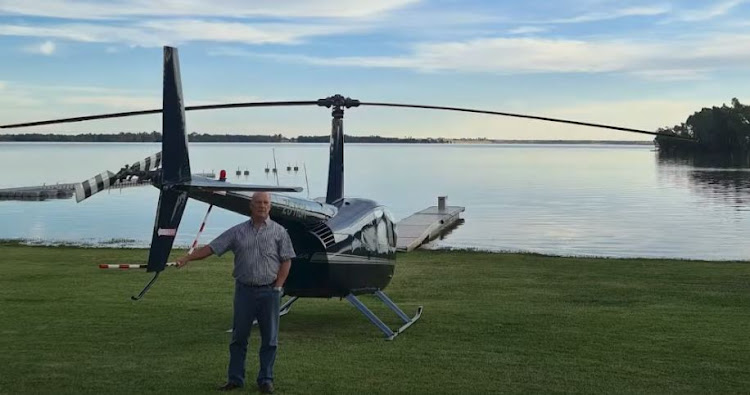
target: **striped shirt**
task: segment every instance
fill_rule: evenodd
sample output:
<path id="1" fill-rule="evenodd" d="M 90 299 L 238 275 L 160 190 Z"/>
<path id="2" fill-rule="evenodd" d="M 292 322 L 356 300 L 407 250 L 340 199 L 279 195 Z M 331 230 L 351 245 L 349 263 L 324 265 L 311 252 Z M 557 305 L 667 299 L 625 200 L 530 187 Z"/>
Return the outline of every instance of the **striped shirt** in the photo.
<path id="1" fill-rule="evenodd" d="M 226 231 L 209 243 L 210 248 L 214 254 L 221 256 L 227 251 L 232 251 L 234 255 L 234 263 L 233 276 L 236 280 L 245 284 L 255 286 L 271 284 L 276 280 L 281 262 L 292 259 L 296 256 L 288 233 L 284 227 L 269 218 L 256 230 L 252 219 L 234 226 Z"/>

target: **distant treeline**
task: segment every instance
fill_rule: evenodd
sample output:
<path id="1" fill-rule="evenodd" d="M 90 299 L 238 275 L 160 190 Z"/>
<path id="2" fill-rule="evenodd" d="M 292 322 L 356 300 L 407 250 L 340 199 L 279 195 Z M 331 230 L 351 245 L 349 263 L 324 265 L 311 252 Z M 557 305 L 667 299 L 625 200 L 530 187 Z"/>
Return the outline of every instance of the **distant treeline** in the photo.
<path id="1" fill-rule="evenodd" d="M 656 136 L 655 142 L 660 152 L 679 153 L 719 154 L 729 157 L 747 157 L 750 153 L 750 106 L 741 104 L 737 98 L 733 98 L 729 107 L 725 104 L 720 107 L 704 108 L 688 117 L 686 121 L 676 126 L 658 129 L 658 132 L 695 139 L 695 142 L 662 136 Z"/>
<path id="2" fill-rule="evenodd" d="M 596 144 L 619 145 L 653 145 L 654 141 L 646 140 L 642 141 L 638 140 L 484 140 L 489 143 L 500 144 Z"/>
<path id="3" fill-rule="evenodd" d="M 73 135 L 69 134 L 40 134 L 36 133 L 26 134 L 0 134 L 0 141 L 25 142 L 162 142 L 162 133 L 154 132 L 103 134 L 96 134 L 90 133 Z M 187 136 L 190 142 L 289 142 L 312 143 L 327 143 L 331 140 L 329 135 L 317 136 L 300 136 L 296 138 L 287 138 L 280 134 L 268 135 L 207 134 L 191 133 Z M 401 138 L 374 136 L 357 136 L 345 135 L 345 142 L 354 143 L 451 143 L 451 139 L 439 138 Z"/>
<path id="4" fill-rule="evenodd" d="M 376 136 L 355 136 L 345 135 L 345 141 L 355 143 L 437 143 L 441 144 L 452 143 L 452 140 L 443 138 L 411 138 L 413 137 L 403 138 L 386 137 Z M 295 139 L 296 142 L 305 143 L 329 142 L 331 137 L 327 135 L 325 136 L 300 136 Z"/>

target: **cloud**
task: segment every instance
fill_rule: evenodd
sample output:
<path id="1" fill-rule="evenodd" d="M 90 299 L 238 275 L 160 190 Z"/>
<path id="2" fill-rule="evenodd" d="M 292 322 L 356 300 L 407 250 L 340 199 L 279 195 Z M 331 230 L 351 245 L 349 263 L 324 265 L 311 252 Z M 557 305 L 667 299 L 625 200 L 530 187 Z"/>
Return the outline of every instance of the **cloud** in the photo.
<path id="1" fill-rule="evenodd" d="M 120 94 L 113 93 L 109 94 L 87 95 L 65 95 L 58 98 L 57 102 L 68 105 L 85 105 L 91 107 L 97 107 L 123 110 L 144 110 L 157 108 L 161 108 L 162 104 L 162 99 L 158 91 L 153 95 L 131 94 L 124 93 Z M 220 103 L 256 102 L 266 100 L 258 96 L 240 95 L 233 95 L 214 100 L 206 99 L 197 100 L 187 99 L 186 106 L 206 105 Z M 74 87 L 60 88 L 61 91 L 66 90 L 71 91 L 86 92 L 87 88 L 82 86 L 80 89 L 71 89 Z"/>
<path id="2" fill-rule="evenodd" d="M 104 28 L 94 25 L 74 24 L 68 25 L 59 25 L 50 27 L 15 25 L 0 25 L 0 36 L 48 37 L 85 42 L 103 42 L 104 40 L 97 37 L 99 31 L 109 31 L 116 32 L 122 30 L 117 28 Z M 135 32 L 126 32 L 122 31 L 122 33 L 137 33 Z"/>
<path id="3" fill-rule="evenodd" d="M 146 96 L 104 95 L 88 95 L 84 96 L 65 96 L 60 99 L 60 103 L 78 105 L 80 104 L 89 105 L 127 110 L 136 110 L 158 108 L 162 107 L 162 99 L 157 96 L 150 97 Z"/>
<path id="4" fill-rule="evenodd" d="M 258 0 L 254 1 L 236 0 L 215 0 L 210 2 L 201 0 L 182 0 L 160 1 L 128 0 L 105 2 L 73 0 L 36 0 L 32 2 L 24 0 L 0 0 L 0 14 L 19 15 L 82 20 L 83 19 L 120 19 L 138 16 L 181 17 L 259 17 L 290 18 L 298 17 L 317 18 L 352 18 L 373 16 L 411 5 L 419 0 L 350 0 L 342 2 L 334 2 L 327 0 Z"/>
<path id="5" fill-rule="evenodd" d="M 750 35 L 721 35 L 708 38 L 679 39 L 671 41 L 596 40 L 549 39 L 545 38 L 490 38 L 461 41 L 416 44 L 406 53 L 394 56 L 320 57 L 301 55 L 277 54 L 225 48 L 212 51 L 212 55 L 262 57 L 285 61 L 327 66 L 411 69 L 424 72 L 471 72 L 509 74 L 530 73 L 627 73 L 652 79 L 677 79 L 704 78 L 706 73 L 718 69 L 745 67 L 750 60 Z"/>
<path id="6" fill-rule="evenodd" d="M 302 24 L 219 22 L 191 19 L 180 19 L 166 23 L 162 20 L 152 20 L 116 25 L 106 25 L 86 23 L 68 23 L 44 26 L 8 25 L 0 25 L 0 35 L 53 38 L 82 42 L 107 43 L 121 43 L 151 47 L 195 41 L 203 41 L 254 44 L 294 44 L 302 42 L 305 38 L 361 31 L 368 28 L 366 24 Z"/>
<path id="7" fill-rule="evenodd" d="M 163 37 L 170 42 L 204 41 L 221 42 L 238 42 L 250 44 L 291 44 L 300 42 L 303 38 L 345 33 L 364 29 L 364 26 L 340 24 L 293 24 L 271 23 L 256 24 L 217 22 L 213 22 L 198 20 L 179 20 L 167 25 L 161 21 L 150 21 L 138 24 L 139 28 L 149 31 L 159 37 Z"/>
<path id="8" fill-rule="evenodd" d="M 747 0 L 731 0 L 713 4 L 706 8 L 684 11 L 678 12 L 674 19 L 678 21 L 689 22 L 702 21 L 711 19 L 725 15 L 734 8 L 744 3 L 747 3 Z"/>
<path id="9" fill-rule="evenodd" d="M 56 50 L 56 46 L 54 42 L 50 41 L 46 41 L 40 44 L 25 47 L 24 50 L 29 53 L 39 54 L 48 56 L 53 54 Z"/>
<path id="10" fill-rule="evenodd" d="M 569 24 L 584 23 L 617 19 L 628 17 L 641 16 L 655 16 L 664 15 L 670 12 L 672 8 L 666 5 L 657 5 L 646 7 L 634 7 L 598 12 L 590 12 L 567 18 L 559 18 L 544 20 L 528 21 L 522 23 L 529 24 Z"/>
<path id="11" fill-rule="evenodd" d="M 508 34 L 514 35 L 529 34 L 536 33 L 540 33 L 548 30 L 548 28 L 536 26 L 521 26 L 516 28 L 515 28 L 508 31 Z"/>
<path id="12" fill-rule="evenodd" d="M 708 79 L 710 71 L 706 69 L 665 69 L 663 70 L 653 70 L 633 71 L 631 74 L 647 80 L 660 81 L 687 81 L 704 80 Z"/>
<path id="13" fill-rule="evenodd" d="M 32 97 L 33 94 L 19 85 L 12 82 L 4 81 L 0 81 L 0 107 L 0 111 L 8 114 L 10 116 L 0 116 L 0 118 L 5 121 L 17 119 L 19 107 L 37 107 L 41 105 L 43 101 L 37 98 Z"/>

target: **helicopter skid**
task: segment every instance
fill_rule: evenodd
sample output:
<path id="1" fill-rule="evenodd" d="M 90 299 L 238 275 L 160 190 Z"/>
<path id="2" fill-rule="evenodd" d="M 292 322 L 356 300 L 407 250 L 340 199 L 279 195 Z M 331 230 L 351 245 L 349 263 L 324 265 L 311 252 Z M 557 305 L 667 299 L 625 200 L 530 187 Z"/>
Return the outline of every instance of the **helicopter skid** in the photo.
<path id="1" fill-rule="evenodd" d="M 280 308 L 280 316 L 283 316 L 287 314 L 291 308 L 292 304 L 297 300 L 300 298 L 296 296 L 293 296 L 283 304 Z"/>
<path id="2" fill-rule="evenodd" d="M 377 327 L 383 332 L 387 340 L 392 340 L 401 333 L 403 332 L 421 317 L 423 307 L 419 306 L 415 315 L 411 318 L 404 313 L 386 294 L 379 290 L 376 290 L 373 294 L 395 313 L 405 323 L 401 327 L 394 331 L 388 326 L 376 315 L 368 308 L 353 294 L 348 294 L 345 298 Z"/>

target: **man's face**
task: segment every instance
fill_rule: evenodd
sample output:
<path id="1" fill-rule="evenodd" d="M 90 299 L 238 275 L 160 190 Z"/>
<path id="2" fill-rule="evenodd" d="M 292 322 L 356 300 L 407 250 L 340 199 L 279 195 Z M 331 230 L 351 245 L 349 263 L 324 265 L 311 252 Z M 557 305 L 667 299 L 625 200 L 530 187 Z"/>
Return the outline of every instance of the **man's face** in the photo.
<path id="1" fill-rule="evenodd" d="M 264 192 L 259 192 L 254 194 L 250 205 L 251 211 L 251 215 L 255 218 L 261 218 L 266 219 L 269 215 L 271 206 L 271 202 L 270 195 Z"/>

